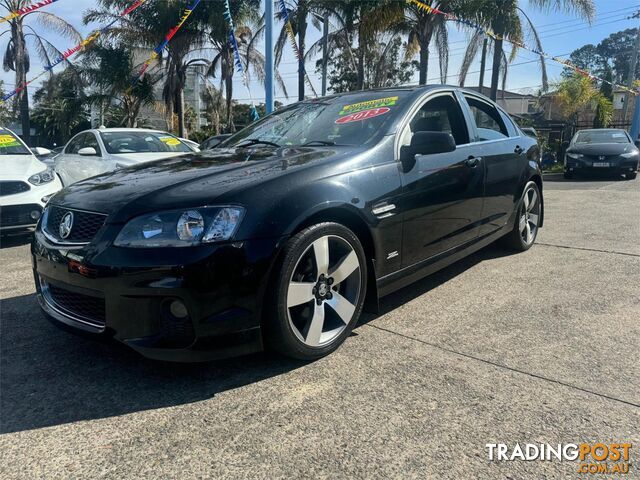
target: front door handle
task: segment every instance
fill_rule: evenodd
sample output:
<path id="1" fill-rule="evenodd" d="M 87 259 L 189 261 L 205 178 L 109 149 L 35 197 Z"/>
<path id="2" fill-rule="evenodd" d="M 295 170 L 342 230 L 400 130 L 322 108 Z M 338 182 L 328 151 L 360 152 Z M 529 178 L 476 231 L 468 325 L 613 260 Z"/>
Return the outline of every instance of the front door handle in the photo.
<path id="1" fill-rule="evenodd" d="M 517 155 L 521 155 L 524 151 L 524 149 L 522 147 L 518 146 L 517 145 L 514 151 Z"/>
<path id="2" fill-rule="evenodd" d="M 479 157 L 470 156 L 465 162 L 468 167 L 473 168 L 477 167 L 483 158 Z"/>

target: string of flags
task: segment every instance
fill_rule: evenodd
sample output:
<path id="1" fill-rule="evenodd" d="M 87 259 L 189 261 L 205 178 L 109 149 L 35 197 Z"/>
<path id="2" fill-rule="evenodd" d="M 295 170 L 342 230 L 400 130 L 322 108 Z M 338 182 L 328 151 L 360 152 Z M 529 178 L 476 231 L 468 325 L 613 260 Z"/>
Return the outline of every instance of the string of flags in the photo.
<path id="1" fill-rule="evenodd" d="M 256 122 L 260 117 L 254 102 L 249 85 L 247 73 L 242 61 L 235 32 L 235 27 L 230 8 L 229 0 L 225 0 L 224 5 L 224 10 L 223 15 L 229 26 L 228 39 L 233 51 L 234 60 L 234 64 L 237 72 L 241 74 L 245 86 L 248 93 L 251 104 L 251 112 L 252 120 Z"/>
<path id="2" fill-rule="evenodd" d="M 318 95 L 304 67 L 303 61 L 301 63 L 302 56 L 297 44 L 294 31 L 290 21 L 289 14 L 288 10 L 285 4 L 284 0 L 279 0 L 279 5 L 282 17 L 285 23 L 285 28 L 287 32 L 289 38 L 295 55 L 297 59 L 299 64 L 299 68 L 302 68 L 307 83 L 311 89 L 315 97 L 319 96 Z"/>
<path id="3" fill-rule="evenodd" d="M 194 0 L 184 11 L 177 25 L 170 30 L 165 37 L 153 51 L 150 56 L 142 65 L 137 75 L 133 78 L 132 85 L 133 86 L 142 78 L 152 63 L 158 58 L 159 58 L 165 48 L 186 22 L 192 13 L 199 4 L 201 0 Z"/>
<path id="4" fill-rule="evenodd" d="M 3 23 L 27 14 L 37 10 L 45 6 L 49 5 L 58 1 L 59 0 L 42 0 L 42 1 L 29 5 L 15 11 L 11 12 L 7 15 L 1 18 L 0 19 L 0 23 Z"/>
<path id="5" fill-rule="evenodd" d="M 40 74 L 18 86 L 12 91 L 4 95 L 1 100 L 5 102 L 24 90 L 29 85 L 51 72 L 53 68 L 85 48 L 97 39 L 101 35 L 111 28 L 119 19 L 128 15 L 149 0 L 138 0 L 120 14 L 111 22 L 101 29 L 97 30 L 92 33 L 77 45 L 69 49 L 62 53 L 48 65 L 44 67 L 44 69 Z M 58 0 L 46 0 L 49 4 Z"/>
<path id="6" fill-rule="evenodd" d="M 635 95 L 640 93 L 628 87 L 614 83 L 605 79 L 596 76 L 572 63 L 572 62 L 549 54 L 536 48 L 532 48 L 519 41 L 510 39 L 485 28 L 478 24 L 469 20 L 460 18 L 450 13 L 445 12 L 424 3 L 420 0 L 407 0 L 407 3 L 413 4 L 421 10 L 429 14 L 437 14 L 445 16 L 448 19 L 468 26 L 496 40 L 502 40 L 523 49 L 545 58 L 559 63 L 567 67 L 572 69 L 579 74 L 594 80 L 608 84 L 616 88 Z"/>

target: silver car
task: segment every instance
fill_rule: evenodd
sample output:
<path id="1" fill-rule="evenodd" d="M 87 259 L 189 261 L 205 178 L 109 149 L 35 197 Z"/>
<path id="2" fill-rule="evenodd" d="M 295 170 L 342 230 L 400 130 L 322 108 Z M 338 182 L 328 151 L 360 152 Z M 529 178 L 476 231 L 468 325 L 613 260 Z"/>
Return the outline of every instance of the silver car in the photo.
<path id="1" fill-rule="evenodd" d="M 80 133 L 70 140 L 60 155 L 55 158 L 55 169 L 65 186 L 72 184 L 81 180 L 124 167 L 135 165 L 145 162 L 173 157 L 193 153 L 193 149 L 178 138 L 168 133 L 154 130 L 123 128 L 102 128 L 89 130 Z"/>

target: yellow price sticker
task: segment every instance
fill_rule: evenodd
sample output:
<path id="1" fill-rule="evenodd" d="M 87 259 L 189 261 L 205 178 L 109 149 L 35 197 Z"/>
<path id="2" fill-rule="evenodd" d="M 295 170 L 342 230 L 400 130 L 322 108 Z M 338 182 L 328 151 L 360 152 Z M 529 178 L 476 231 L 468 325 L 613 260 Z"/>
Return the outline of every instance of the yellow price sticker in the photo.
<path id="1" fill-rule="evenodd" d="M 171 137 L 161 137 L 161 141 L 170 146 L 177 146 L 181 144 L 181 143 L 178 139 Z"/>
<path id="2" fill-rule="evenodd" d="M 5 148 L 14 146 L 18 146 L 21 144 L 20 143 L 16 138 L 11 135 L 5 135 L 7 134 L 3 135 L 0 135 L 0 148 Z"/>

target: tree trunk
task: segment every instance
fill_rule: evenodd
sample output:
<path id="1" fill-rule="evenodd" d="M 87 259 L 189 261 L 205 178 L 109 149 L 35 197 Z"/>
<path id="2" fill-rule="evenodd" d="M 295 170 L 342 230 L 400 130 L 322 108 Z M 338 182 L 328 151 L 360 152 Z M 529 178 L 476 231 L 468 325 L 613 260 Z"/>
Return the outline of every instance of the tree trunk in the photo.
<path id="1" fill-rule="evenodd" d="M 231 133 L 235 132 L 235 128 L 233 120 L 232 104 L 233 86 L 233 79 L 230 75 L 225 80 L 226 108 L 227 106 L 227 133 Z"/>
<path id="2" fill-rule="evenodd" d="M 28 70 L 27 63 L 26 47 L 22 23 L 22 19 L 16 19 L 12 25 L 12 38 L 14 43 L 15 53 L 15 70 L 16 88 L 18 88 L 26 83 Z M 17 103 L 19 110 L 22 129 L 22 138 L 27 145 L 31 147 L 29 102 L 28 89 L 26 86 L 17 95 Z"/>
<path id="3" fill-rule="evenodd" d="M 486 37 L 483 41 L 483 46 L 482 51 L 480 71 L 479 82 L 479 91 L 481 94 L 483 93 L 484 81 L 486 66 L 486 60 L 488 44 L 488 40 Z"/>
<path id="4" fill-rule="evenodd" d="M 426 85 L 427 81 L 427 77 L 429 61 L 429 41 L 425 39 L 420 39 L 420 53 L 419 76 L 419 85 Z"/>
<path id="5" fill-rule="evenodd" d="M 356 90 L 363 90 L 365 83 L 365 49 L 363 35 L 360 27 L 359 26 L 358 33 L 357 61 L 357 69 Z"/>
<path id="6" fill-rule="evenodd" d="M 502 56 L 503 44 L 503 39 L 496 39 L 495 41 L 493 54 L 492 75 L 490 97 L 495 102 L 497 98 L 497 93 L 500 76 L 500 68 Z"/>
<path id="7" fill-rule="evenodd" d="M 304 59 L 306 44 L 305 46 L 307 23 L 306 19 L 307 15 L 306 7 L 303 0 L 299 0 L 298 5 L 298 48 L 300 56 L 298 60 L 298 82 L 299 102 L 305 99 L 305 64 Z"/>
<path id="8" fill-rule="evenodd" d="M 178 118 L 178 136 L 181 138 L 188 138 L 188 132 L 186 127 L 185 118 L 185 107 L 184 86 L 180 84 L 178 91 L 176 95 L 176 110 Z"/>

